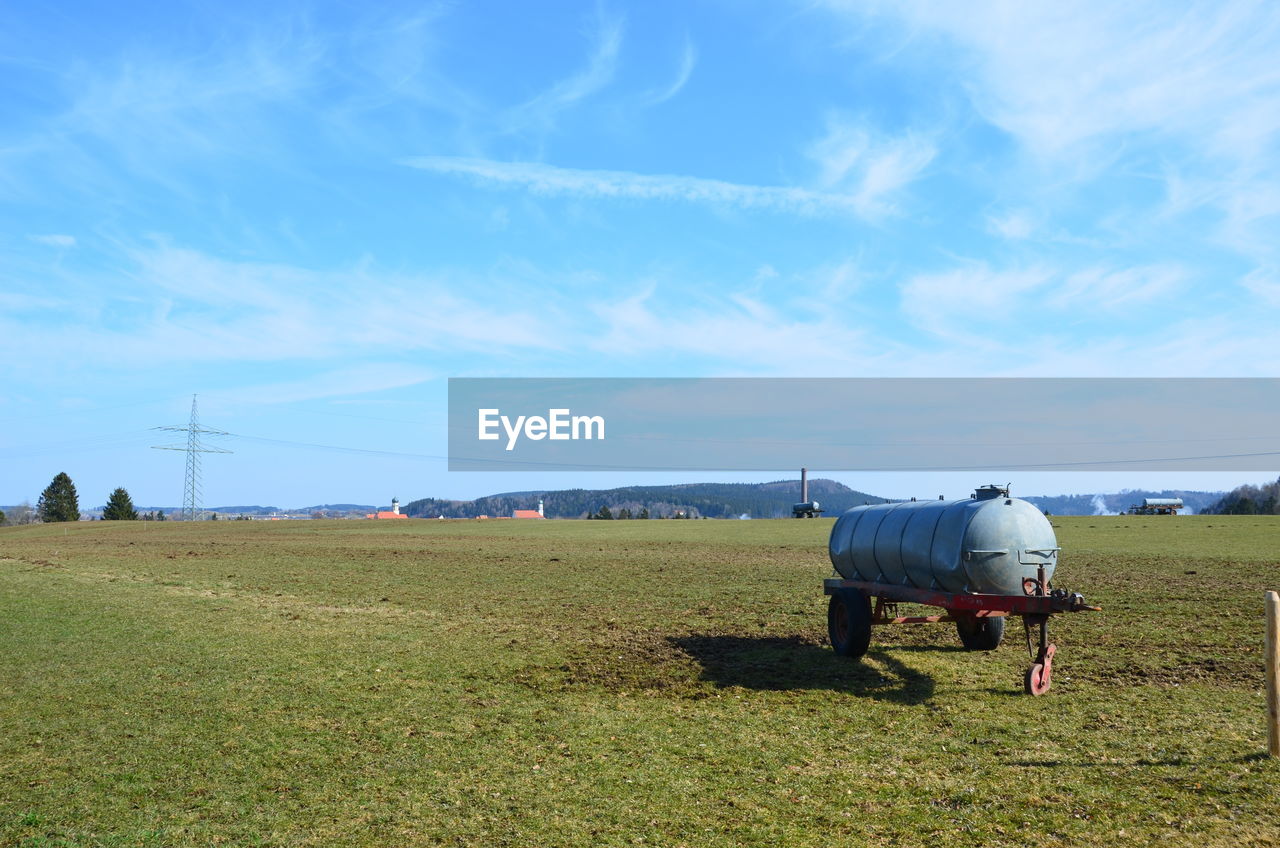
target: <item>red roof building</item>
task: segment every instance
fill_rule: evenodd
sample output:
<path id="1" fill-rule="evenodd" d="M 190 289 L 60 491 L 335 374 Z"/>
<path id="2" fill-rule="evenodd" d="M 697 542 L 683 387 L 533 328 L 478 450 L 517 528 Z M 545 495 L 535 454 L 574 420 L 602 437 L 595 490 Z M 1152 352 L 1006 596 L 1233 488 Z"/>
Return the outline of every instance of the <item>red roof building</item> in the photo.
<path id="1" fill-rule="evenodd" d="M 379 511 L 373 514 L 366 514 L 366 519 L 407 519 L 408 515 L 400 513 L 400 510 L 398 498 L 392 498 L 392 511 Z"/>
<path id="2" fill-rule="evenodd" d="M 537 510 L 522 509 L 517 509 L 512 513 L 512 518 L 519 519 L 540 519 L 545 517 Z"/>

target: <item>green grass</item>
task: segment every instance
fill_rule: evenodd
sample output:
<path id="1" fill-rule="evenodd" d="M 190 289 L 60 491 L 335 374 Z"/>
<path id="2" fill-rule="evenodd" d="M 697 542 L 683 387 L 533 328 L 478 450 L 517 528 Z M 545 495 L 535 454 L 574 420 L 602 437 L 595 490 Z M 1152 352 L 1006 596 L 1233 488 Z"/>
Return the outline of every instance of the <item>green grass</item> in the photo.
<path id="1" fill-rule="evenodd" d="M 863 663 L 841 661 L 825 645 L 826 521 L 90 523 L 0 529 L 0 844 L 22 846 L 321 845 L 987 845 L 1280 844 L 1280 765 L 1264 757 L 1262 590 L 1280 587 L 1280 518 L 1123 517 L 1054 519 L 1064 552 L 1056 583 L 1082 592 L 1105 611 L 1057 618 L 1054 690 L 1039 700 L 1019 694 L 1027 657 L 1018 625 L 995 653 L 964 653 L 950 625 L 878 629 Z"/>

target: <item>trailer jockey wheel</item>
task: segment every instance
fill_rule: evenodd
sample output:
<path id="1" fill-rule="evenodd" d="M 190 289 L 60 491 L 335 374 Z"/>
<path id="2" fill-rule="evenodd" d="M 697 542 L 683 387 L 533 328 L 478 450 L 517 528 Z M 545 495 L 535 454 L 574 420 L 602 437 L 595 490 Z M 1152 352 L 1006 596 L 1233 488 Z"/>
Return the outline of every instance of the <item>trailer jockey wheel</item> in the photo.
<path id="1" fill-rule="evenodd" d="M 1035 696 L 1043 695 L 1051 688 L 1052 660 L 1056 650 L 1056 645 L 1049 644 L 1046 649 L 1042 650 L 1036 660 L 1027 670 L 1024 677 L 1024 689 L 1026 693 Z"/>
<path id="2" fill-rule="evenodd" d="M 854 659 L 860 658 L 868 651 L 871 635 L 871 608 L 869 599 L 862 591 L 852 588 L 843 588 L 832 593 L 830 597 L 828 616 L 829 637 L 836 654 Z"/>

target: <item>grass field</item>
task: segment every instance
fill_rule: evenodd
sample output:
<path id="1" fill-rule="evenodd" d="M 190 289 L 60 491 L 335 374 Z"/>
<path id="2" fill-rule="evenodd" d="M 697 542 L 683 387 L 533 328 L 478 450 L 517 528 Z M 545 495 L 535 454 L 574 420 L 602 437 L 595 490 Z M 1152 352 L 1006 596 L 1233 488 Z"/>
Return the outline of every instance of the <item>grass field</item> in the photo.
<path id="1" fill-rule="evenodd" d="M 1265 758 L 1262 591 L 1280 587 L 1280 518 L 1055 517 L 1064 554 L 1055 583 L 1080 591 L 1106 611 L 1055 618 L 1055 688 L 1041 699 L 1020 694 L 1027 654 L 1018 625 L 995 653 L 964 653 L 950 625 L 878 629 L 864 662 L 839 661 L 825 644 L 826 521 L 87 523 L 0 529 L 0 844 L 26 846 L 305 845 L 815 845 L 1280 845 L 1280 764 Z"/>

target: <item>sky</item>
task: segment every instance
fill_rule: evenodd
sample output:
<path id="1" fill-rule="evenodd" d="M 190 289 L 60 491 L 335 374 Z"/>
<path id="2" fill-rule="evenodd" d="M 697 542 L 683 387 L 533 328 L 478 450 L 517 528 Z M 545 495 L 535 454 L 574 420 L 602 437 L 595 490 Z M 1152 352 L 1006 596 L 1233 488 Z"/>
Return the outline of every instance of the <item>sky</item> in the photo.
<path id="1" fill-rule="evenodd" d="M 448 377 L 818 376 L 823 377 L 1276 377 L 1280 366 L 1280 5 L 1264 2 L 729 2 L 228 3 L 6 4 L 0 10 L 0 504 L 34 500 L 58 471 L 70 473 L 87 508 L 124 485 L 139 505 L 181 505 L 184 457 L 152 446 L 184 442 L 184 435 L 150 428 L 186 424 L 194 394 L 211 444 L 233 452 L 203 457 L 203 504 L 389 503 L 391 497 L 472 497 L 499 491 L 686 481 L 688 475 L 645 473 L 448 473 L 444 459 Z M 1145 487 L 1226 488 L 1275 474 L 1009 473 L 1017 494 L 1057 494 Z M 892 497 L 968 494 L 972 475 L 824 473 L 856 488 Z M 778 480 L 780 473 L 724 474 L 718 480 Z"/>

